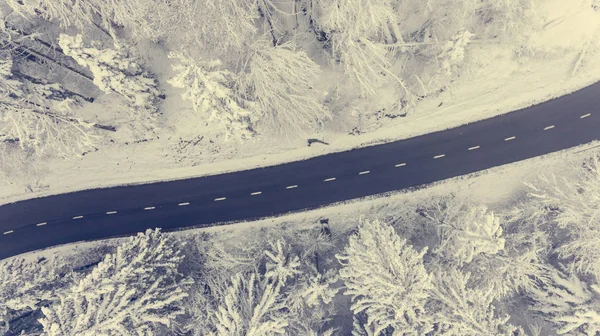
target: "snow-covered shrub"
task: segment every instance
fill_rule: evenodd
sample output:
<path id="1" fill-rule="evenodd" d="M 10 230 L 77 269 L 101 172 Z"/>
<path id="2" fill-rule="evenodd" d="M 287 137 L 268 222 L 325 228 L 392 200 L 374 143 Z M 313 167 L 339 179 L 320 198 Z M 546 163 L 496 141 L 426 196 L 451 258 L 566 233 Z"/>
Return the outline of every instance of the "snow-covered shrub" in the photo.
<path id="1" fill-rule="evenodd" d="M 441 64 L 441 69 L 446 75 L 450 75 L 456 72 L 459 65 L 463 63 L 465 56 L 465 50 L 474 35 L 467 30 L 461 32 L 456 35 L 449 41 L 445 43 L 441 52 L 437 57 Z"/>
<path id="2" fill-rule="evenodd" d="M 199 113 L 205 113 L 210 115 L 210 120 L 216 120 L 225 130 L 226 141 L 229 137 L 247 139 L 254 135 L 253 127 L 257 120 L 257 114 L 247 107 L 251 103 L 243 100 L 231 87 L 234 81 L 234 74 L 228 70 L 221 67 L 222 63 L 218 60 L 197 62 L 181 53 L 169 53 L 169 58 L 176 59 L 178 63 L 173 64 L 172 67 L 176 75 L 167 82 L 174 87 L 182 89 L 182 99 L 192 102 L 194 110 Z"/>
<path id="3" fill-rule="evenodd" d="M 61 294 L 58 301 L 50 306 L 41 308 L 45 317 L 40 319 L 45 335 L 107 335 L 128 334 L 149 335 L 160 326 L 170 327 L 175 318 L 184 313 L 181 306 L 181 300 L 187 296 L 185 288 L 189 283 L 188 279 L 183 279 L 177 268 L 184 256 L 174 242 L 158 230 L 148 230 L 128 239 L 115 252 L 107 255 L 89 274 L 76 283 L 67 291 Z"/>
<path id="4" fill-rule="evenodd" d="M 531 297 L 534 301 L 531 309 L 540 313 L 542 317 L 555 325 L 558 329 L 558 334 L 572 334 L 594 336 L 600 332 L 600 288 L 597 284 L 589 286 L 582 281 L 576 276 L 572 274 L 565 274 L 557 270 L 551 270 L 549 275 L 548 280 L 544 282 L 541 288 L 531 291 Z"/>
<path id="5" fill-rule="evenodd" d="M 288 42 L 272 48 L 264 37 L 253 43 L 248 54 L 247 65 L 241 72 L 239 76 L 238 87 L 247 99 L 257 103 L 255 108 L 260 114 L 260 126 L 276 132 L 289 133 L 300 133 L 312 130 L 330 118 L 330 114 L 323 104 L 324 93 L 316 89 L 321 71 L 317 64 L 309 58 L 304 51 L 297 50 L 294 43 Z"/>
<path id="6" fill-rule="evenodd" d="M 509 336 L 514 336 L 516 332 L 521 332 L 516 335 L 525 335 L 521 329 L 508 323 L 509 316 L 498 316 L 493 303 L 495 296 L 492 288 L 472 288 L 468 285 L 471 274 L 461 272 L 455 269 L 448 271 L 436 271 L 433 278 L 434 285 L 431 291 L 431 298 L 439 304 L 439 310 L 435 312 L 434 319 L 440 334 L 454 336 L 500 335 Z"/>
<path id="7" fill-rule="evenodd" d="M 378 220 L 361 222 L 357 234 L 351 237 L 342 254 L 336 255 L 342 266 L 339 274 L 346 287 L 345 294 L 352 297 L 351 309 L 355 315 L 365 312 L 367 319 L 366 327 L 376 335 L 383 331 L 391 329 L 398 334 L 425 334 L 430 330 L 431 322 L 426 313 L 424 305 L 429 295 L 428 292 L 431 288 L 431 280 L 423 264 L 423 256 L 427 249 L 418 252 L 403 239 L 396 234 L 393 227 Z"/>
<path id="8" fill-rule="evenodd" d="M 133 57 L 127 49 L 115 42 L 114 48 L 98 49 L 98 43 L 92 42 L 90 48 L 83 45 L 83 36 L 79 34 L 75 36 L 61 34 L 59 38 L 59 45 L 65 54 L 73 58 L 80 65 L 87 68 L 92 72 L 94 85 L 106 93 L 115 92 L 125 97 L 133 113 L 134 122 L 138 122 L 149 127 L 155 119 L 155 115 L 158 111 L 159 97 L 161 93 L 158 88 L 158 83 L 155 76 L 143 69 L 137 58 Z"/>

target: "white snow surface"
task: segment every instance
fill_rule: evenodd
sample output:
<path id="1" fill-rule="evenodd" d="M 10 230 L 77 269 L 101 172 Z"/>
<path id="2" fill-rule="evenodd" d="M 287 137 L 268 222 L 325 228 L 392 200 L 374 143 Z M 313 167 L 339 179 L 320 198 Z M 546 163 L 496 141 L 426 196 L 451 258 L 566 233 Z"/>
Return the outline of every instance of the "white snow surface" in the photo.
<path id="1" fill-rule="evenodd" d="M 51 159 L 42 173 L 30 177 L 26 188 L 22 184 L 0 185 L 0 204 L 36 197 L 87 189 L 195 177 L 277 164 L 310 158 L 315 156 L 393 141 L 450 128 L 502 114 L 572 92 L 600 80 L 600 58 L 595 55 L 600 36 L 599 30 L 600 12 L 594 11 L 587 0 L 548 0 L 543 7 L 547 23 L 543 30 L 534 34 L 529 46 L 536 56 L 528 56 L 527 52 L 517 58 L 511 49 L 499 43 L 471 43 L 466 51 L 470 66 L 452 85 L 450 89 L 437 96 L 427 98 L 419 102 L 416 111 L 403 118 L 378 120 L 374 117 L 360 119 L 359 113 L 347 113 L 331 122 L 320 133 L 291 138 L 264 136 L 245 143 L 228 141 L 224 142 L 206 122 L 205 117 L 199 115 L 181 101 L 178 90 L 166 87 L 167 98 L 162 106 L 168 116 L 157 139 L 136 143 L 127 140 L 127 131 L 116 133 L 115 143 L 81 157 L 69 159 Z M 166 52 L 155 45 L 138 45 L 140 53 L 148 55 L 147 61 L 163 83 L 172 75 Z M 350 107 L 356 110 L 379 110 L 395 98 L 383 91 L 373 100 Z M 316 138 L 326 141 L 331 145 L 314 144 L 307 147 L 307 138 Z M 332 82 L 334 78 L 332 70 L 324 69 L 323 82 Z M 592 43 L 579 63 L 581 49 L 587 40 Z M 358 125 L 363 133 L 349 136 L 349 130 Z M 112 97 L 104 97 L 98 100 L 110 105 Z"/>

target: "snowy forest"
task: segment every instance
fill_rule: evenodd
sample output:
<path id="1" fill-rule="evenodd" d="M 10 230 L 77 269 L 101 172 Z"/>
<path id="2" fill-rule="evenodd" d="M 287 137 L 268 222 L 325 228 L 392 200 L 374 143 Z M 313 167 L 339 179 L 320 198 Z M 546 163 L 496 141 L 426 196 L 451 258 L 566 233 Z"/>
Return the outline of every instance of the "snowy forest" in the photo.
<path id="1" fill-rule="evenodd" d="M 490 44 L 500 45 L 519 55 L 533 55 L 536 51 L 526 43 L 528 36 L 542 25 L 544 17 L 535 10 L 542 0 L 465 1 L 431 0 L 388 1 L 384 0 L 238 0 L 232 1 L 156 0 L 109 1 L 103 0 L 1 0 L 0 4 L 1 32 L 0 84 L 2 109 L 0 113 L 0 174 L 5 185 L 27 190 L 44 187 L 26 180 L 48 173 L 48 161 L 64 162 L 113 147 L 180 139 L 178 144 L 169 144 L 169 152 L 182 153 L 164 164 L 173 165 L 197 153 L 226 151 L 227 146 L 235 146 L 239 153 L 257 139 L 303 139 L 325 128 L 345 129 L 353 135 L 367 131 L 344 121 L 349 118 L 387 120 L 410 115 L 422 98 L 434 96 L 451 88 L 453 81 L 469 69 L 467 47 Z M 369 106 L 373 100 L 381 100 L 384 94 L 390 105 L 377 111 L 356 111 L 351 106 Z M 197 147 L 188 153 L 190 143 Z"/>
<path id="2" fill-rule="evenodd" d="M 165 142 L 162 166 L 195 166 L 214 159 L 198 158 L 234 148 L 239 153 L 266 138 L 283 142 L 310 138 L 327 128 L 353 135 L 366 133 L 394 119 L 411 117 L 423 100 L 450 91 L 458 78 L 474 73 L 479 61 L 470 58 L 469 49 L 493 45 L 521 61 L 545 52 L 529 43 L 530 35 L 547 26 L 539 7 L 550 0 L 128 0 L 0 0 L 0 189 L 38 192 L 49 188 L 36 178 L 82 165 L 92 154 L 116 148 L 125 154 L 131 147 Z M 253 228 L 234 241 L 217 232 L 167 233 L 157 229 L 100 244 L 79 253 L 39 257 L 20 256 L 0 261 L 0 335 L 313 335 L 447 335 L 451 336 L 524 335 L 600 335 L 600 162 L 593 156 L 575 169 L 574 177 L 543 175 L 526 184 L 527 193 L 504 206 L 466 202 L 453 194 L 432 198 L 417 207 L 402 210 L 411 216 L 364 216 L 342 230 L 318 223 L 311 229 L 297 229 L 293 222 L 268 228 Z M 575 74 L 598 48 L 590 43 L 576 47 L 578 56 L 569 74 Z M 600 11 L 600 1 L 584 0 L 586 8 Z M 133 172 L 153 160 L 126 163 Z M 370 108 L 375 100 L 385 100 L 386 108 Z"/>
<path id="3" fill-rule="evenodd" d="M 298 229 L 293 222 L 266 228 L 251 228 L 243 235 L 231 240 L 222 234 L 197 231 L 181 235 L 153 230 L 63 256 L 11 258 L 0 263 L 0 314 L 4 335 L 428 335 L 581 335 L 594 336 L 600 329 L 600 267 L 598 255 L 600 192 L 600 160 L 586 159 L 571 180 L 546 174 L 526 185 L 526 193 L 503 208 L 493 209 L 483 204 L 466 203 L 451 194 L 431 198 L 427 204 L 411 209 L 392 209 L 392 213 L 406 212 L 408 216 L 393 215 L 388 218 L 359 218 L 359 225 L 337 230 L 318 223 L 310 229 Z"/>

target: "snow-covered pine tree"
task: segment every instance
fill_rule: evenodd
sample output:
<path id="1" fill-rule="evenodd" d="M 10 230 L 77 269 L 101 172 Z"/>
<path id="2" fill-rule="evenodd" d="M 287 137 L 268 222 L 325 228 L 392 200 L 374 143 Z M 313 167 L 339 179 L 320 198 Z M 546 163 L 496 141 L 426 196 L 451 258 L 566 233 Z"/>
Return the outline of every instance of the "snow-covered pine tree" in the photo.
<path id="1" fill-rule="evenodd" d="M 509 316 L 498 316 L 493 305 L 494 297 L 493 288 L 470 288 L 468 284 L 471 274 L 461 272 L 455 268 L 448 271 L 435 271 L 433 279 L 434 286 L 431 290 L 431 299 L 438 304 L 439 308 L 435 312 L 434 319 L 437 324 L 437 330 L 440 335 L 457 336 L 476 336 L 480 335 L 503 336 L 525 335 L 520 327 L 516 327 L 508 323 Z"/>
<path id="2" fill-rule="evenodd" d="M 42 308 L 45 317 L 39 320 L 44 328 L 44 335 L 126 335 L 130 334 L 143 335 L 152 335 L 152 331 L 160 327 L 170 327 L 175 318 L 184 313 L 180 301 L 187 296 L 185 288 L 189 283 L 189 279 L 183 279 L 176 268 L 184 257 L 176 243 L 157 229 L 146 231 L 128 239 L 113 253 L 107 255 L 90 273 L 75 284 L 67 292 L 60 294 L 60 300 L 51 306 Z"/>
<path id="3" fill-rule="evenodd" d="M 80 65 L 89 69 L 92 73 L 94 78 L 93 83 L 106 93 L 115 92 L 126 98 L 132 114 L 132 123 L 148 131 L 155 127 L 158 110 L 159 97 L 161 93 L 158 87 L 158 83 L 155 75 L 151 74 L 142 67 L 139 60 L 133 56 L 128 49 L 115 41 L 114 48 L 99 49 L 98 43 L 94 41 L 89 48 L 83 45 L 83 36 L 79 34 L 75 36 L 60 34 L 58 42 L 64 53 L 72 58 Z"/>
<path id="4" fill-rule="evenodd" d="M 334 329 L 325 329 L 324 324 L 329 321 L 334 314 L 334 310 L 333 299 L 341 288 L 335 284 L 339 279 L 336 269 L 331 269 L 323 274 L 319 272 L 309 259 L 309 263 L 305 269 L 298 277 L 298 281 L 291 285 L 288 290 L 287 305 L 291 312 L 291 318 L 289 321 L 288 334 L 299 335 L 325 335 L 333 333 Z"/>
<path id="5" fill-rule="evenodd" d="M 573 274 L 567 274 L 555 269 L 551 269 L 547 278 L 542 284 L 541 288 L 530 291 L 530 296 L 534 301 L 530 309 L 540 313 L 541 317 L 553 324 L 557 329 L 558 334 L 571 334 L 592 336 L 596 336 L 600 331 L 600 287 L 594 284 L 589 286 Z"/>
<path id="6" fill-rule="evenodd" d="M 485 206 L 477 206 L 470 209 L 461 211 L 455 216 L 443 221 L 436 221 L 436 225 L 438 236 L 440 243 L 435 253 L 444 255 L 460 264 L 465 263 L 470 263 L 476 255 L 483 254 L 493 255 L 497 253 L 503 249 L 505 241 L 502 237 L 502 228 L 500 224 L 500 218 L 489 212 Z M 448 204 L 448 206 L 453 206 L 457 204 Z"/>
<path id="7" fill-rule="evenodd" d="M 281 335 L 285 334 L 288 322 L 291 318 L 290 311 L 287 307 L 287 294 L 285 290 L 285 285 L 289 278 L 298 273 L 298 266 L 297 257 L 289 256 L 288 246 L 285 241 L 281 240 L 271 245 L 275 249 L 264 251 L 268 258 L 266 264 L 266 272 L 264 275 L 254 272 L 234 275 L 227 284 L 227 288 L 223 297 L 217 298 L 216 306 L 209 318 L 214 328 L 214 335 L 249 336 L 258 336 Z"/>
<path id="8" fill-rule="evenodd" d="M 317 89 L 319 75 L 321 71 L 318 65 L 303 51 L 298 50 L 292 42 L 287 42 L 275 47 L 270 45 L 267 38 L 263 36 L 252 44 L 248 53 L 247 65 L 240 73 L 238 77 L 238 89 L 247 99 L 256 103 L 255 108 L 258 112 L 261 126 L 275 132 L 289 133 L 293 131 L 300 133 L 313 130 L 331 117 L 329 111 L 324 107 L 323 102 L 325 94 Z"/>
<path id="9" fill-rule="evenodd" d="M 367 316 L 367 329 L 378 335 L 382 332 L 393 330 L 394 334 L 403 335 L 422 335 L 431 330 L 431 322 L 426 313 L 424 305 L 428 297 L 431 286 L 431 280 L 423 264 L 423 256 L 427 249 L 418 252 L 403 239 L 398 236 L 393 227 L 378 220 L 361 222 L 357 234 L 351 237 L 342 254 L 336 256 L 341 264 L 340 277 L 344 281 L 346 289 L 345 294 L 352 296 L 352 304 L 351 309 L 355 315 L 364 312 Z"/>
<path id="10" fill-rule="evenodd" d="M 238 139 L 250 139 L 254 134 L 253 127 L 258 118 L 257 114 L 252 110 L 250 102 L 245 101 L 230 88 L 234 82 L 234 74 L 227 70 L 222 68 L 220 60 L 206 61 L 197 61 L 181 53 L 170 52 L 169 57 L 178 61 L 172 67 L 176 75 L 167 82 L 174 87 L 182 89 L 182 99 L 192 102 L 194 111 L 211 115 L 209 120 L 216 120 L 225 130 L 225 139 L 232 137 Z"/>
<path id="11" fill-rule="evenodd" d="M 531 202 L 535 204 L 540 212 L 544 212 L 547 220 L 560 228 L 567 230 L 568 237 L 562 241 L 556 250 L 562 258 L 569 260 L 567 265 L 570 271 L 575 271 L 582 274 L 591 274 L 600 280 L 600 251 L 597 246 L 600 235 L 600 162 L 596 156 L 585 161 L 583 166 L 578 167 L 574 178 L 559 177 L 541 174 L 534 183 L 525 183 L 530 189 L 529 195 Z"/>
<path id="12" fill-rule="evenodd" d="M 73 274 L 66 268 L 46 259 L 41 259 L 33 261 L 27 261 L 21 258 L 11 258 L 0 263 L 0 322 L 4 322 L 4 328 L 8 329 L 9 325 L 8 310 L 21 311 L 27 309 L 36 310 L 41 302 L 55 300 L 60 292 L 72 282 L 73 278 Z"/>
<path id="13" fill-rule="evenodd" d="M 25 76 L 16 76 L 12 71 L 13 63 L 11 58 L 0 59 L 0 143 L 4 146 L 11 145 L 17 145 L 23 150 L 40 155 L 50 154 L 60 156 L 78 155 L 94 146 L 96 138 L 93 132 L 94 123 L 86 121 L 71 115 L 70 110 L 72 105 L 79 103 L 78 97 L 67 93 L 59 84 L 49 84 L 42 81 L 33 81 Z"/>

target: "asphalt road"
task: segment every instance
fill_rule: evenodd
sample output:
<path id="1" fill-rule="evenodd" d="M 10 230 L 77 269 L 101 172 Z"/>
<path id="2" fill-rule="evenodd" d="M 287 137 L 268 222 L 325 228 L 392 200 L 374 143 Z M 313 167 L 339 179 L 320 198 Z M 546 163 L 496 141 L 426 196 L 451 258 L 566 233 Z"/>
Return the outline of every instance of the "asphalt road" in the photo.
<path id="1" fill-rule="evenodd" d="M 0 259 L 33 250 L 65 243 L 135 233 L 149 228 L 160 227 L 166 230 L 195 225 L 209 226 L 213 223 L 251 219 L 316 207 L 332 203 L 425 184 L 561 150 L 600 138 L 600 82 L 572 94 L 521 110 L 456 128 L 391 143 L 317 157 L 308 160 L 275 166 L 206 177 L 142 185 L 90 190 L 23 201 L 0 206 Z"/>

